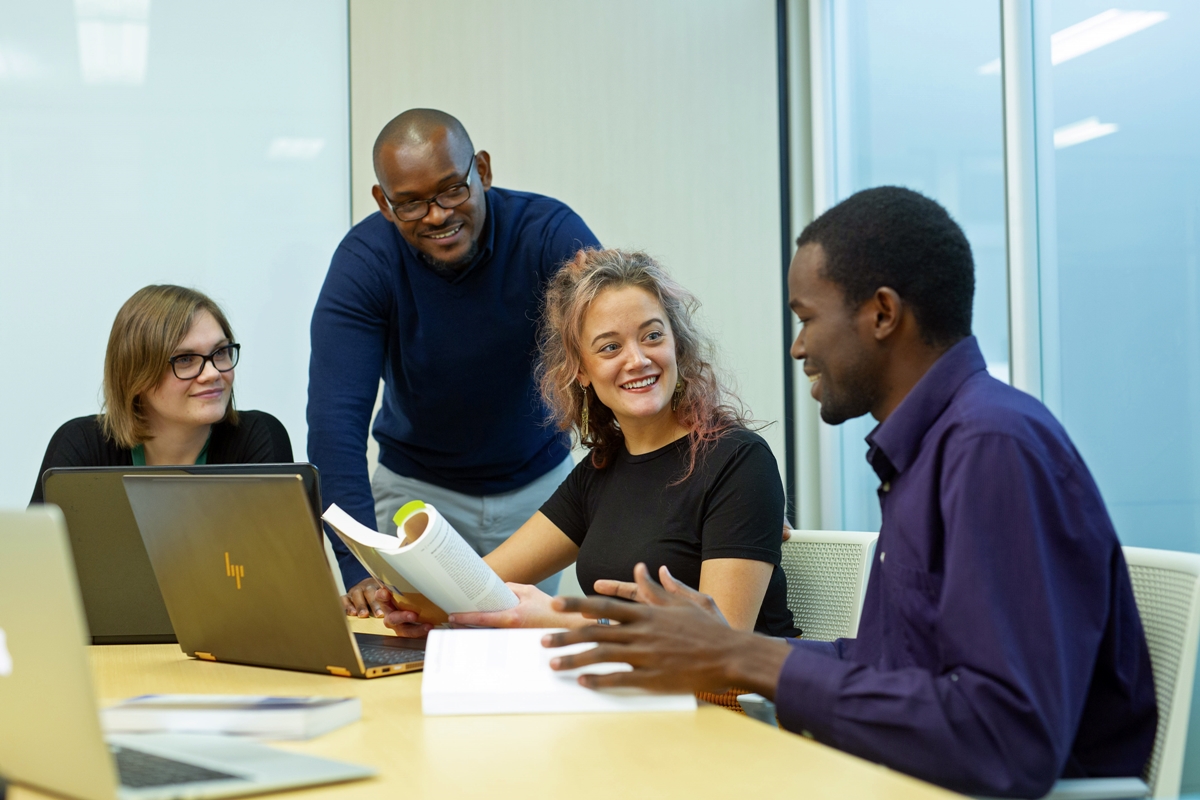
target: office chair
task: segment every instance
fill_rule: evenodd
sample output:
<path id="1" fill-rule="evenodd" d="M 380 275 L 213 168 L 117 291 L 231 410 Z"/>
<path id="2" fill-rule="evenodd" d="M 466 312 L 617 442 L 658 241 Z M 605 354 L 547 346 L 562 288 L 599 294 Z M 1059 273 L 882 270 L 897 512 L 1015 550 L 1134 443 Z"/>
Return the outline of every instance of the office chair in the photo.
<path id="1" fill-rule="evenodd" d="M 1063 779 L 1056 783 L 1046 800 L 1106 800 L 1110 798 L 1153 797 L 1174 797 L 1179 795 L 1200 632 L 1200 555 L 1188 553 L 1125 546 L 1124 551 L 1151 658 L 1159 716 L 1153 750 L 1140 778 Z"/>
<path id="2" fill-rule="evenodd" d="M 805 639 L 827 641 L 856 635 L 878 534 L 873 532 L 857 532 L 793 530 L 790 539 L 782 545 L 782 565 L 787 579 L 788 607 L 792 612 L 795 626 L 801 630 Z M 774 704 L 757 694 L 742 694 L 737 697 L 738 704 L 749 716 L 772 725 L 776 725 Z"/>

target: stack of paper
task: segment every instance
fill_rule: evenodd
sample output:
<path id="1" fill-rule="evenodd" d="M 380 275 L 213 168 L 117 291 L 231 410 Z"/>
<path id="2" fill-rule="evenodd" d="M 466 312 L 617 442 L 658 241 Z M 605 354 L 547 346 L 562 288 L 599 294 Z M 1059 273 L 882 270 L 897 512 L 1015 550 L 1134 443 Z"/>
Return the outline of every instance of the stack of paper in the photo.
<path id="1" fill-rule="evenodd" d="M 308 739 L 358 720 L 362 717 L 359 698 L 315 697 L 282 697 L 237 695 L 167 694 L 135 697 L 100 712 L 105 733 L 178 733 L 239 735 L 267 739 Z"/>
<path id="2" fill-rule="evenodd" d="M 422 706 L 425 715 L 454 715 L 644 711 L 693 711 L 697 707 L 693 694 L 659 694 L 637 689 L 590 690 L 579 685 L 576 678 L 583 672 L 600 674 L 631 669 L 628 664 L 610 663 L 593 665 L 577 670 L 557 673 L 548 666 L 551 658 L 580 652 L 595 645 L 585 644 L 555 649 L 543 648 L 541 637 L 557 629 L 490 629 L 438 630 L 429 633 L 422 684 Z"/>

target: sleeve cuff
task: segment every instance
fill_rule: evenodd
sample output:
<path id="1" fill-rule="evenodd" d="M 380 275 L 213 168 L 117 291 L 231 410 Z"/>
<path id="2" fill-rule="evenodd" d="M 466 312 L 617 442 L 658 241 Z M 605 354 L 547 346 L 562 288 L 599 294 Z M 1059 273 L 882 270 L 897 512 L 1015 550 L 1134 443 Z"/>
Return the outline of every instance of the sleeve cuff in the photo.
<path id="1" fill-rule="evenodd" d="M 833 740 L 834 710 L 845 675 L 856 666 L 838 658 L 833 643 L 804 640 L 792 640 L 792 649 L 783 666 L 775 689 L 775 703 L 779 721 L 784 729 L 826 742 Z"/>

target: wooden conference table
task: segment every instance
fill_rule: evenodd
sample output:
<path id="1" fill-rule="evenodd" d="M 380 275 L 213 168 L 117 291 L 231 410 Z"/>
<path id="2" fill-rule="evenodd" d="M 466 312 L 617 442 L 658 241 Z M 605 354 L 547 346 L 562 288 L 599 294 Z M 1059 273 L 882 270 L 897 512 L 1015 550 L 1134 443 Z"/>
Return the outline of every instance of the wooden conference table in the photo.
<path id="1" fill-rule="evenodd" d="M 783 732 L 719 707 L 703 705 L 694 713 L 593 714 L 424 718 L 420 710 L 420 673 L 364 680 L 191 660 L 175 645 L 90 646 L 89 652 L 101 705 L 145 693 L 201 693 L 360 696 L 363 720 L 306 742 L 274 743 L 284 749 L 369 765 L 380 772 L 375 779 L 272 795 L 268 797 L 371 798 L 375 800 L 483 798 L 632 800 L 636 798 L 900 798 L 918 800 L 959 796 L 795 735 Z M 10 787 L 10 800 L 49 797 L 20 787 Z M 352 628 L 369 632 L 384 632 L 376 620 L 353 620 Z M 70 755 L 64 753 L 64 767 L 69 769 Z"/>

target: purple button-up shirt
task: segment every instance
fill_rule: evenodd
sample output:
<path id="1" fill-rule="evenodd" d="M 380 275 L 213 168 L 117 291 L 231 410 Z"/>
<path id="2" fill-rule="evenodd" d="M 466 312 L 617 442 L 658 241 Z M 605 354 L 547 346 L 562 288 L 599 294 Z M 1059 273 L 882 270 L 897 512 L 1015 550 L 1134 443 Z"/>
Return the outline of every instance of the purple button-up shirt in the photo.
<path id="1" fill-rule="evenodd" d="M 868 460 L 879 477 L 882 525 L 857 638 L 828 643 L 797 641 L 775 687 L 777 710 L 783 726 L 846 751 L 958 791 L 1031 797 L 1043 795 L 1058 777 L 1139 776 L 1153 745 L 1157 715 L 1150 661 L 1124 558 L 1096 484 L 1060 424 L 1037 400 L 989 376 L 974 336 L 950 348 L 869 438 Z"/>

